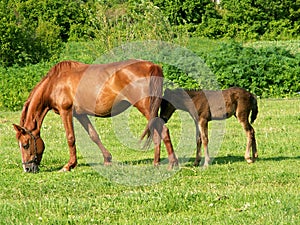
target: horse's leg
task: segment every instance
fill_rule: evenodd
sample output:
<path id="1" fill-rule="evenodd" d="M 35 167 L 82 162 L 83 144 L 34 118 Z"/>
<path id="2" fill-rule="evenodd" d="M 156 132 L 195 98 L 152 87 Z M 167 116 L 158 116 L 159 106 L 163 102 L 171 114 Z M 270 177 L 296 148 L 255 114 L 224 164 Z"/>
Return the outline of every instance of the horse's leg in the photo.
<path id="1" fill-rule="evenodd" d="M 201 139 L 203 145 L 205 157 L 204 167 L 206 167 L 208 166 L 210 162 L 210 158 L 208 148 L 208 121 L 206 119 L 200 118 L 199 122 L 199 126 Z"/>
<path id="2" fill-rule="evenodd" d="M 163 140 L 166 147 L 166 149 L 168 153 L 169 164 L 169 168 L 172 168 L 173 166 L 178 164 L 178 161 L 175 155 L 171 141 L 168 129 L 164 124 L 159 132 L 157 129 L 154 129 L 154 133 L 152 138 L 154 143 L 154 165 L 159 165 L 160 159 L 161 140 L 160 136 L 161 136 Z M 144 98 L 133 105 L 146 117 L 146 118 L 149 122 L 150 118 L 149 104 L 149 100 L 148 98 Z M 154 118 L 154 119 L 158 120 L 154 122 L 160 123 L 164 123 L 158 118 Z M 158 124 L 158 128 L 160 125 L 162 124 Z"/>
<path id="3" fill-rule="evenodd" d="M 251 126 L 252 128 L 252 159 L 254 163 L 258 157 L 258 155 L 256 141 L 254 128 Z"/>
<path id="4" fill-rule="evenodd" d="M 163 141 L 166 147 L 166 149 L 168 153 L 169 165 L 168 169 L 171 170 L 174 166 L 178 166 L 178 160 L 174 152 L 173 147 L 170 136 L 169 131 L 169 130 L 165 124 L 164 123 L 162 130 L 162 135 Z"/>
<path id="5" fill-rule="evenodd" d="M 149 104 L 150 100 L 147 98 L 145 98 L 139 101 L 134 104 L 133 104 L 146 118 L 149 123 L 150 117 Z M 154 132 L 152 139 L 154 144 L 154 160 L 153 162 L 154 166 L 158 166 L 160 162 L 160 147 L 161 141 L 160 137 L 157 137 L 157 135 L 159 136 L 157 132 Z"/>
<path id="6" fill-rule="evenodd" d="M 246 133 L 247 139 L 247 144 L 245 153 L 244 157 L 247 162 L 249 163 L 253 163 L 256 159 L 258 156 L 257 152 L 255 136 L 255 132 L 248 120 L 249 113 L 241 113 L 237 114 L 238 119 Z M 252 160 L 250 154 L 250 150 L 252 147 Z"/>
<path id="7" fill-rule="evenodd" d="M 90 121 L 90 120 L 87 115 L 83 114 L 84 115 L 75 115 L 75 116 L 87 132 L 92 141 L 99 147 L 102 152 L 104 160 L 104 165 L 109 165 L 111 164 L 112 156 L 110 152 L 105 148 L 101 141 L 97 132 Z"/>
<path id="8" fill-rule="evenodd" d="M 199 164 L 201 161 L 202 156 L 201 151 L 201 144 L 202 146 L 201 135 L 199 129 L 198 122 L 195 122 L 196 124 L 195 123 L 196 127 L 196 142 L 197 146 L 196 153 L 196 157 L 194 162 L 194 166 L 199 166 Z"/>
<path id="9" fill-rule="evenodd" d="M 158 130 L 154 130 L 154 133 L 152 138 L 154 145 L 154 160 L 153 162 L 154 166 L 158 166 L 160 162 L 160 156 L 161 142 L 161 138 L 157 131 Z"/>
<path id="10" fill-rule="evenodd" d="M 66 171 L 70 171 L 72 168 L 76 167 L 77 163 L 76 148 L 75 141 L 75 137 L 73 123 L 73 115 L 72 110 L 68 110 L 60 112 L 61 118 L 64 125 L 65 130 L 66 134 L 67 142 L 69 147 L 70 157 L 69 161 L 61 170 L 62 172 Z"/>

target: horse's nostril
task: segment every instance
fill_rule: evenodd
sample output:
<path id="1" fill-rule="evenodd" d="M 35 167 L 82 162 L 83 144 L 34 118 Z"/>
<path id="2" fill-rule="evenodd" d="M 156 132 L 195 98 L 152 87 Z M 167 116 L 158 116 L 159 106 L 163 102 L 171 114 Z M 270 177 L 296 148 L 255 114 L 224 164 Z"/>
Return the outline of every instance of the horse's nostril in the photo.
<path id="1" fill-rule="evenodd" d="M 25 172 L 30 172 L 30 168 L 26 167 L 25 170 Z"/>

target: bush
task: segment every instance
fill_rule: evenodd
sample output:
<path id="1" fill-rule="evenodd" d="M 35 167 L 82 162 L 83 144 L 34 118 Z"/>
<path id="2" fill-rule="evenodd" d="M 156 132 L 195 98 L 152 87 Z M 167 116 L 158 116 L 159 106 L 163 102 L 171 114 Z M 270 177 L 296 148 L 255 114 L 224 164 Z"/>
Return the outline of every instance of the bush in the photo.
<path id="1" fill-rule="evenodd" d="M 222 0 L 220 5 L 216 6 L 217 16 L 213 14 L 204 17 L 202 22 L 198 25 L 194 34 L 196 36 L 203 36 L 213 38 L 233 38 L 237 40 L 285 40 L 299 37 L 300 29 L 299 23 L 300 15 L 299 9 L 300 5 L 300 1 L 288 0 L 284 1 L 284 3 L 280 0 L 259 0 L 255 1 L 243 0 Z"/>
<path id="2" fill-rule="evenodd" d="M 94 12 L 95 5 L 94 1 L 89 1 L 85 2 L 79 1 L 51 0 L 34 0 L 22 1 L 6 0 L 0 2 L 0 42 L 1 46 L 0 53 L 0 65 L 7 67 L 16 64 L 20 66 L 31 64 L 35 64 L 44 60 L 51 60 L 59 55 L 63 42 L 70 40 L 78 40 L 84 38 L 94 38 L 93 33 L 91 31 L 89 19 L 93 16 L 89 15 Z"/>
<path id="3" fill-rule="evenodd" d="M 266 97 L 270 96 L 275 97 L 290 96 L 295 94 L 300 91 L 299 75 L 300 69 L 299 64 L 300 60 L 299 55 L 294 55 L 284 48 L 276 47 L 264 47 L 256 49 L 257 48 L 243 47 L 241 44 L 234 42 L 222 44 L 220 48 L 206 56 L 206 61 L 217 77 L 217 79 L 221 86 L 221 88 L 226 88 L 234 86 L 239 86 L 245 88 L 259 96 Z"/>
<path id="4" fill-rule="evenodd" d="M 50 58 L 54 55 L 57 54 L 62 44 L 59 38 L 59 27 L 48 21 L 38 18 L 37 21 L 31 21 L 23 14 L 20 8 L 23 4 L 21 3 L 15 5 L 13 1 L 0 1 L 0 42 L 1 46 L 0 53 L 0 65 L 6 67 L 17 64 L 22 66 L 28 64 L 34 64 Z"/>
<path id="5" fill-rule="evenodd" d="M 25 101 L 28 97 L 30 92 L 33 88 L 47 72 L 51 66 L 50 63 L 40 63 L 40 64 L 23 67 L 15 66 L 7 68 L 0 67 L 0 110 L 16 111 L 21 109 Z"/>

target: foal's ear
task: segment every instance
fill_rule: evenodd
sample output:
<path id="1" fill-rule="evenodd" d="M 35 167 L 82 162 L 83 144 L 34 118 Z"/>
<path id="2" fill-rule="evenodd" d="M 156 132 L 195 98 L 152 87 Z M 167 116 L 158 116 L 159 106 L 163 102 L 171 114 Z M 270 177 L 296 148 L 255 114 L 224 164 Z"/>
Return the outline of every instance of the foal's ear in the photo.
<path id="1" fill-rule="evenodd" d="M 14 124 L 13 125 L 13 126 L 16 132 L 21 132 L 19 133 L 25 134 L 26 132 L 24 128 L 18 125 Z"/>
<path id="2" fill-rule="evenodd" d="M 170 90 L 172 89 L 166 88 L 164 92 L 164 94 L 166 94 L 172 91 Z"/>

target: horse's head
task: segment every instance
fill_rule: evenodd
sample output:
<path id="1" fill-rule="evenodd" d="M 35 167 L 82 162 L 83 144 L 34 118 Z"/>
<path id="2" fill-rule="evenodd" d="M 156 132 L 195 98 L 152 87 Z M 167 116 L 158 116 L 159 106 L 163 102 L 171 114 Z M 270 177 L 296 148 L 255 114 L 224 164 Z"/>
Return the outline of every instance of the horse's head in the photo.
<path id="1" fill-rule="evenodd" d="M 160 118 L 162 118 L 166 124 L 167 122 L 172 115 L 176 109 L 173 104 L 170 103 L 171 99 L 172 101 L 171 90 L 167 89 L 166 90 L 164 93 L 164 95 L 161 103 Z"/>
<path id="2" fill-rule="evenodd" d="M 21 151 L 23 168 L 25 172 L 36 172 L 38 171 L 38 167 L 41 161 L 44 149 L 45 148 L 43 140 L 38 136 L 34 136 L 32 132 L 23 127 L 13 124 L 14 128 L 16 131 L 16 137 L 18 141 L 19 145 Z"/>

